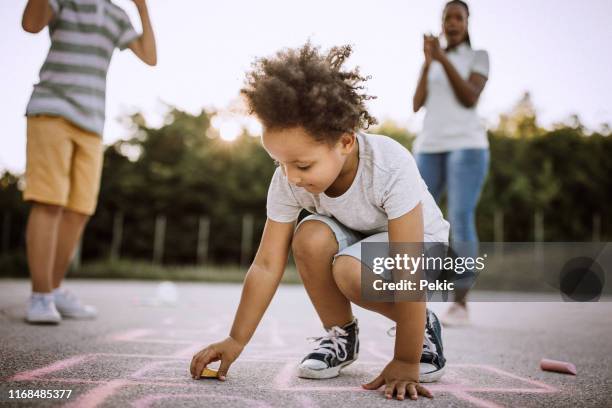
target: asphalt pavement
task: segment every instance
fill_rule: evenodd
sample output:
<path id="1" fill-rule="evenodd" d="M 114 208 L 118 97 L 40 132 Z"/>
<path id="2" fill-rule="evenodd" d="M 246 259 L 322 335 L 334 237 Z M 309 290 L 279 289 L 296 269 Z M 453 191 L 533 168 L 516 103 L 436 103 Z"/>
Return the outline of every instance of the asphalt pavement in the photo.
<path id="1" fill-rule="evenodd" d="M 59 326 L 32 326 L 24 322 L 25 301 L 29 294 L 29 282 L 25 280 L 0 280 L 0 406 L 139 407 L 334 407 L 410 406 L 421 407 L 539 407 L 612 406 L 612 303 L 515 302 L 511 303 L 477 302 L 469 304 L 473 323 L 469 327 L 444 329 L 444 340 L 449 369 L 441 381 L 428 386 L 434 395 L 434 400 L 386 401 L 380 391 L 363 391 L 359 385 L 374 378 L 391 358 L 394 339 L 386 334 L 393 323 L 380 315 L 355 307 L 354 312 L 359 319 L 361 347 L 359 360 L 344 370 L 340 377 L 329 380 L 305 380 L 296 377 L 296 364 L 313 346 L 306 338 L 323 334 L 322 328 L 303 288 L 298 285 L 282 285 L 250 344 L 231 368 L 225 383 L 214 380 L 193 381 L 188 373 L 192 354 L 209 343 L 227 337 L 242 286 L 233 284 L 181 283 L 161 289 L 158 282 L 70 280 L 66 284 L 85 301 L 98 307 L 101 315 L 94 321 L 65 320 Z M 578 372 L 576 376 L 541 371 L 538 364 L 542 357 L 575 363 Z M 16 390 L 24 397 L 38 390 L 38 398 L 15 398 Z M 438 313 L 445 309 L 445 304 L 433 303 L 429 306 Z M 42 390 L 58 390 L 44 393 L 53 398 L 42 398 Z"/>

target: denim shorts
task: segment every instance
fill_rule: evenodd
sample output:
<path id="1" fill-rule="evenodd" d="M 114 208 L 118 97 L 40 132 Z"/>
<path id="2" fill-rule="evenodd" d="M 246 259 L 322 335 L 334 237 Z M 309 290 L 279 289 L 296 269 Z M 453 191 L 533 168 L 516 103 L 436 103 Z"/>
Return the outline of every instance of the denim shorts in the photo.
<path id="1" fill-rule="evenodd" d="M 338 253 L 334 256 L 334 260 L 339 256 L 350 256 L 360 261 L 361 261 L 361 243 L 366 242 L 388 242 L 388 233 L 386 232 L 376 233 L 372 235 L 367 235 L 349 228 L 340 223 L 334 218 L 317 214 L 311 214 L 300 221 L 295 229 L 305 222 L 314 220 L 323 222 L 331 229 L 335 236 L 339 249 Z"/>
<path id="2" fill-rule="evenodd" d="M 296 229 L 303 223 L 307 221 L 319 221 L 325 223 L 333 232 L 338 244 L 338 253 L 335 254 L 333 261 L 340 256 L 349 256 L 355 258 L 371 270 L 374 270 L 373 259 L 374 257 L 370 251 L 369 255 L 362 257 L 362 243 L 371 243 L 375 242 L 382 243 L 389 243 L 388 232 L 375 233 L 371 235 L 365 234 L 351 229 L 345 226 L 334 218 L 317 214 L 311 214 L 300 221 L 296 227 Z M 380 253 L 375 256 L 386 257 L 390 254 L 387 245 L 374 246 L 375 251 Z M 438 245 L 442 243 L 431 242 L 424 242 L 424 247 L 425 251 L 432 250 L 437 253 L 439 252 Z M 385 270 L 381 276 L 386 279 L 391 279 L 391 271 Z M 443 243 L 444 249 L 447 243 Z M 426 237 L 425 241 L 429 241 Z"/>

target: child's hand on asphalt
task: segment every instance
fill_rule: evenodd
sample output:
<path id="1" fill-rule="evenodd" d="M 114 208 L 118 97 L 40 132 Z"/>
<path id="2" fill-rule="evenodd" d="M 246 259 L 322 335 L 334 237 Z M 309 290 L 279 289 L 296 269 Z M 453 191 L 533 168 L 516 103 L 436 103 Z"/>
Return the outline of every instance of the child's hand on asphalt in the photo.
<path id="1" fill-rule="evenodd" d="M 220 342 L 209 345 L 194 355 L 190 367 L 190 371 L 193 379 L 200 379 L 203 369 L 212 362 L 221 361 L 220 367 L 218 371 L 218 379 L 224 382 L 230 365 L 236 360 L 243 350 L 244 346 L 232 338 L 228 336 L 226 339 Z"/>
<path id="2" fill-rule="evenodd" d="M 423 386 L 419 384 L 418 380 L 419 372 L 419 364 L 413 364 L 404 362 L 399 360 L 393 359 L 383 370 L 379 376 L 368 384 L 363 384 L 362 387 L 368 390 L 376 390 L 383 385 L 386 385 L 384 393 L 387 400 L 392 398 L 395 393 L 397 400 L 404 400 L 406 393 L 412 401 L 417 399 L 418 394 L 430 398 L 434 398 L 429 390 Z"/>

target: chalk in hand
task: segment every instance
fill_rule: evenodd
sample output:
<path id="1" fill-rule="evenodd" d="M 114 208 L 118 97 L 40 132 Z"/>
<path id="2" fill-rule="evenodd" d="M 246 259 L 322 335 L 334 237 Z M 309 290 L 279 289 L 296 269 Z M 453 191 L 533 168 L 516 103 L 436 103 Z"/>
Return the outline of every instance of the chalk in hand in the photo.
<path id="1" fill-rule="evenodd" d="M 548 359 L 542 359 L 540 362 L 540 368 L 545 371 L 549 371 L 568 374 L 576 375 L 577 371 L 575 365 L 571 363 L 567 362 Z"/>
<path id="2" fill-rule="evenodd" d="M 201 374 L 201 377 L 204 378 L 217 378 L 218 376 L 218 372 L 215 370 L 207 368 L 204 368 Z"/>

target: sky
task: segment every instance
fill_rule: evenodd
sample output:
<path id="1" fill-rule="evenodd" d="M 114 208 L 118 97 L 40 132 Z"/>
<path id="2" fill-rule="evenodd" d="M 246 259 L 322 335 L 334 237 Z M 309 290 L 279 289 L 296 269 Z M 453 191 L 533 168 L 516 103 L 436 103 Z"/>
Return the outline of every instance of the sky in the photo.
<path id="1" fill-rule="evenodd" d="M 128 50 L 115 52 L 108 75 L 107 90 L 107 118 L 104 137 L 105 144 L 129 137 L 130 131 L 121 118 L 138 111 L 143 112 L 150 125 L 160 126 L 169 105 L 194 113 L 203 109 L 225 109 L 235 103 L 246 73 L 255 57 L 270 55 L 282 48 L 299 46 L 308 40 L 324 48 L 349 43 L 355 48 L 350 62 L 372 77 L 367 86 L 368 93 L 378 97 L 369 103 L 370 111 L 380 120 L 390 119 L 414 131 L 420 130 L 423 113 L 413 114 L 411 102 L 422 61 L 422 33 L 439 33 L 444 1 L 434 0 L 312 0 L 305 2 L 270 0 L 231 0 L 217 1 L 191 0 L 149 0 L 148 4 L 158 44 L 158 66 L 151 68 L 142 63 Z M 612 76 L 611 29 L 612 0 L 537 0 L 471 0 L 469 27 L 473 48 L 488 50 L 490 58 L 490 77 L 479 103 L 479 114 L 492 126 L 500 114 L 509 110 L 526 90 L 531 92 L 541 126 L 549 126 L 576 113 L 587 127 L 598 129 L 603 122 L 612 123 Z M 3 128 L 0 138 L 0 169 L 21 173 L 25 167 L 25 108 L 49 46 L 47 30 L 35 35 L 24 32 L 19 24 L 26 0 L 0 1 L 0 77 L 2 82 L 0 118 Z M 138 14 L 131 0 L 112 0 L 127 11 L 135 27 L 141 29 Z"/>

